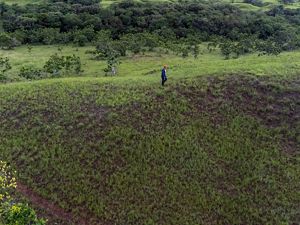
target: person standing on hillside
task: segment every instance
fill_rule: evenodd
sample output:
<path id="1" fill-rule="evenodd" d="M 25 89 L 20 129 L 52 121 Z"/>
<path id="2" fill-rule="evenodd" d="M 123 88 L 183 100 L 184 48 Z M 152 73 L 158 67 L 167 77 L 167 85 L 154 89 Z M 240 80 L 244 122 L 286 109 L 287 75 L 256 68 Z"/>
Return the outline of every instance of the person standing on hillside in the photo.
<path id="1" fill-rule="evenodd" d="M 165 64 L 162 70 L 161 76 L 162 82 L 162 86 L 164 86 L 164 85 L 167 80 L 167 76 L 166 72 L 167 68 L 167 64 L 166 66 Z"/>

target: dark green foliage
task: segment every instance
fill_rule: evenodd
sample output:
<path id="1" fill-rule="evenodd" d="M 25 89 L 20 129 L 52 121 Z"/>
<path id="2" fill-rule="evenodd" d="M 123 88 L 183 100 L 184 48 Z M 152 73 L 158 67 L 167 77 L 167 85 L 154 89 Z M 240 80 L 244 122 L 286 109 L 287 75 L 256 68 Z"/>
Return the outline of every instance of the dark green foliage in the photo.
<path id="1" fill-rule="evenodd" d="M 189 48 L 187 46 L 183 46 L 181 49 L 181 56 L 184 58 L 188 57 L 189 53 Z"/>
<path id="2" fill-rule="evenodd" d="M 8 202 L 1 205 L 0 215 L 5 225 L 45 225 L 46 221 L 42 219 L 38 219 L 36 214 L 35 211 L 26 204 L 18 203 L 10 203 Z"/>
<path id="3" fill-rule="evenodd" d="M 112 45 L 112 42 L 99 42 L 96 47 L 95 51 L 92 52 L 92 54 L 94 54 L 96 59 L 105 59 L 110 55 L 112 51 L 116 52 L 118 51 L 114 49 Z"/>
<path id="4" fill-rule="evenodd" d="M 27 48 L 29 55 L 32 51 L 33 47 L 29 45 L 28 44 Z"/>
<path id="5" fill-rule="evenodd" d="M 144 49 L 151 51 L 156 47 L 161 46 L 161 42 L 163 42 L 160 37 L 156 34 L 152 34 L 147 32 L 142 32 L 144 33 L 129 34 L 122 36 L 120 39 L 125 46 L 126 44 L 127 50 L 128 50 L 136 54 L 141 52 Z"/>
<path id="6" fill-rule="evenodd" d="M 298 0 L 280 0 L 280 2 L 282 2 L 284 4 L 291 4 L 296 2 Z"/>
<path id="7" fill-rule="evenodd" d="M 20 77 L 24 77 L 24 78 L 32 80 L 39 79 L 44 78 L 42 77 L 46 75 L 44 74 L 43 70 L 33 67 L 35 66 L 28 65 L 30 66 L 23 66 L 20 70 L 19 75 Z"/>
<path id="8" fill-rule="evenodd" d="M 252 4 L 252 5 L 260 7 L 264 6 L 264 4 L 262 0 L 244 0 L 244 3 Z"/>
<path id="9" fill-rule="evenodd" d="M 0 33 L 0 48 L 7 50 L 10 50 L 19 45 L 20 45 L 20 43 L 17 39 L 6 33 Z"/>
<path id="10" fill-rule="evenodd" d="M 85 35 L 81 34 L 77 34 L 75 37 L 73 42 L 77 45 L 80 46 L 85 46 L 88 41 L 88 40 Z"/>
<path id="11" fill-rule="evenodd" d="M 89 43 L 95 40 L 96 36 L 97 38 L 95 31 L 93 27 L 87 27 L 81 30 L 77 30 L 72 33 L 73 42 L 79 46 L 85 46 L 87 42 L 88 43 Z"/>
<path id="12" fill-rule="evenodd" d="M 6 78 L 5 73 L 11 69 L 12 68 L 10 64 L 9 60 L 6 56 L 5 58 L 1 57 L 0 58 L 0 81 L 4 81 Z"/>
<path id="13" fill-rule="evenodd" d="M 271 39 L 265 40 L 261 40 L 257 39 L 254 37 L 246 37 L 242 38 L 238 41 L 231 41 L 227 39 L 223 39 L 219 45 L 221 52 L 225 57 L 225 59 L 229 59 L 231 56 L 235 58 L 237 58 L 242 55 L 249 53 L 256 52 L 260 55 L 276 55 L 280 54 L 283 50 L 281 46 L 275 41 Z"/>
<path id="14" fill-rule="evenodd" d="M 76 74 L 80 74 L 82 72 L 81 67 L 81 61 L 79 56 L 73 55 L 71 56 L 63 56 L 62 59 L 64 61 L 64 65 L 66 72 L 70 73 L 73 72 Z"/>
<path id="15" fill-rule="evenodd" d="M 1 17 L 4 30 L 11 33 L 13 37 L 23 43 L 41 43 L 45 44 L 62 43 L 74 43 L 82 46 L 89 42 L 99 42 L 98 31 L 110 30 L 111 38 L 124 40 L 129 50 L 135 53 L 139 53 L 160 46 L 164 46 L 166 42 L 178 40 L 185 38 L 190 43 L 196 43 L 193 41 L 213 41 L 214 37 L 225 38 L 234 41 L 238 41 L 244 36 L 251 36 L 255 34 L 257 39 L 264 40 L 270 39 L 277 43 L 284 50 L 291 50 L 299 47 L 299 37 L 300 15 L 297 9 L 286 9 L 281 6 L 277 6 L 264 13 L 242 11 L 233 5 L 211 1 L 181 1 L 174 3 L 151 3 L 123 2 L 115 4 L 108 8 L 100 8 L 98 4 L 92 1 L 88 2 L 62 1 L 64 2 L 53 1 L 52 3 L 21 6 L 10 6 L 3 4 Z M 261 5 L 261 0 L 252 0 L 246 2 L 256 5 Z"/>
<path id="16" fill-rule="evenodd" d="M 192 51 L 192 55 L 193 55 L 195 59 L 197 59 L 200 53 L 200 50 L 199 45 L 196 44 L 196 45 L 191 46 Z"/>
<path id="17" fill-rule="evenodd" d="M 114 51 L 112 51 L 107 55 L 106 59 L 107 63 L 107 67 L 104 70 L 107 76 L 110 72 L 111 75 L 116 75 L 117 73 L 117 67 L 120 63 L 119 57 L 119 53 L 113 50 Z"/>
<path id="18" fill-rule="evenodd" d="M 63 58 L 58 55 L 59 54 L 55 54 L 51 56 L 50 56 L 49 60 L 46 63 L 44 67 L 45 71 L 53 76 L 60 76 L 64 67 L 64 62 Z"/>
<path id="19" fill-rule="evenodd" d="M 229 59 L 230 58 L 230 54 L 232 53 L 234 49 L 234 45 L 232 41 L 228 40 L 224 40 L 219 46 L 222 54 L 225 56 L 225 59 Z"/>
<path id="20" fill-rule="evenodd" d="M 64 74 L 68 74 L 73 73 L 78 74 L 82 72 L 81 67 L 81 62 L 80 57 L 74 55 L 70 56 L 60 56 L 57 54 L 53 54 L 46 63 L 44 67 L 45 72 L 49 73 L 52 77 L 56 77 L 61 76 Z"/>
<path id="21" fill-rule="evenodd" d="M 277 43 L 271 40 L 266 40 L 268 41 L 259 41 L 257 44 L 257 49 L 260 53 L 260 55 L 277 55 L 281 53 L 282 51 L 282 50 L 281 46 Z"/>
<path id="22" fill-rule="evenodd" d="M 120 63 L 119 57 L 121 56 L 125 56 L 126 54 L 126 45 L 122 45 L 119 41 L 117 42 L 110 42 L 106 42 L 102 41 L 97 44 L 96 49 L 96 50 L 87 53 L 90 53 L 94 55 L 96 59 L 99 59 L 106 60 L 107 64 L 107 66 L 104 70 L 107 76 L 110 72 L 111 75 L 116 75 L 117 71 L 117 67 Z"/>

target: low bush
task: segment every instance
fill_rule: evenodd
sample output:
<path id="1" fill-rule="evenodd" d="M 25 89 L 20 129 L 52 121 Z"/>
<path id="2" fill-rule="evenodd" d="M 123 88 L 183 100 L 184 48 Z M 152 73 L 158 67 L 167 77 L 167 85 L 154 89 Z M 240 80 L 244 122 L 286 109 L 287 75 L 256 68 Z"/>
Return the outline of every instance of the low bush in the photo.
<path id="1" fill-rule="evenodd" d="M 12 191 L 17 187 L 15 176 L 15 172 L 4 162 L 0 160 L 0 224 L 3 223 L 7 225 L 45 225 L 46 221 L 42 219 L 38 219 L 35 211 L 26 204 L 20 203 L 16 203 L 14 199 L 11 196 Z"/>
<path id="2" fill-rule="evenodd" d="M 1 215 L 3 222 L 7 225 L 45 225 L 46 221 L 42 219 L 38 219 L 38 218 L 35 211 L 26 204 L 18 203 L 11 203 L 7 202 L 1 205 Z"/>
<path id="3" fill-rule="evenodd" d="M 45 72 L 44 74 L 43 70 L 36 68 L 34 66 L 28 65 L 30 66 L 23 66 L 20 70 L 19 75 L 20 77 L 24 77 L 24 78 L 32 80 L 39 79 L 43 78 L 45 76 Z"/>
<path id="4" fill-rule="evenodd" d="M 63 75 L 72 73 L 79 74 L 82 72 L 81 65 L 81 58 L 75 55 L 69 56 L 60 56 L 57 54 L 53 54 L 55 55 L 50 56 L 49 60 L 45 63 L 44 69 L 46 73 L 50 74 L 51 77 L 58 77 Z"/>

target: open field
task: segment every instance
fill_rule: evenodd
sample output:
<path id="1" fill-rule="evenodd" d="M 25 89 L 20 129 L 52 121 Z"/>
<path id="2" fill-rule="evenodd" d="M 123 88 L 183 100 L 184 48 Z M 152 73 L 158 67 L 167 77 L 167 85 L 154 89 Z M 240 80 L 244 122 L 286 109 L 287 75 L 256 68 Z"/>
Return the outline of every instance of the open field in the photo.
<path id="1" fill-rule="evenodd" d="M 204 75 L 231 73 L 236 73 L 240 72 L 258 75 L 273 75 L 286 76 L 299 73 L 300 65 L 299 59 L 300 55 L 300 51 L 282 53 L 278 56 L 258 56 L 255 54 L 243 56 L 237 59 L 224 60 L 224 58 L 217 50 L 211 53 L 206 49 L 206 45 L 202 44 L 201 49 L 202 53 L 197 60 L 192 57 L 184 58 L 170 54 L 164 54 L 159 51 L 155 53 L 147 53 L 144 55 L 137 55 L 130 57 L 122 58 L 119 73 L 117 77 L 111 79 L 117 79 L 125 77 L 129 77 L 133 79 L 151 80 L 155 80 L 159 79 L 161 66 L 164 64 L 169 64 L 169 73 L 174 79 Z M 105 75 L 103 71 L 105 67 L 105 62 L 91 59 L 91 55 L 85 53 L 88 49 L 92 51 L 93 47 L 80 47 L 80 48 L 68 46 L 63 47 L 61 53 L 56 46 L 33 46 L 32 52 L 28 54 L 28 48 L 24 46 L 11 51 L 6 51 L 0 50 L 0 56 L 4 56 L 9 58 L 13 68 L 10 73 L 11 79 L 22 80 L 17 75 L 21 67 L 25 65 L 33 65 L 41 69 L 51 55 L 57 53 L 63 55 L 70 55 L 74 54 L 80 56 L 82 60 L 84 72 L 79 76 L 90 77 L 102 77 Z"/>

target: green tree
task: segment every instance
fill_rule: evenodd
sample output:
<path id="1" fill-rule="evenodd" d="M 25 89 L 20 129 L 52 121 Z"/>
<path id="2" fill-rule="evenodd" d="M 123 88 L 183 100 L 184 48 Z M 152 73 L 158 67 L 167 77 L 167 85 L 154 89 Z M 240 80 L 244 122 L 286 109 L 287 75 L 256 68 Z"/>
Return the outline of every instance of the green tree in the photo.
<path id="1" fill-rule="evenodd" d="M 199 45 L 195 44 L 197 45 L 194 45 L 191 47 L 192 51 L 192 55 L 193 55 L 195 59 L 197 59 L 200 53 L 200 50 Z"/>
<path id="2" fill-rule="evenodd" d="M 10 64 L 9 60 L 6 56 L 5 58 L 1 57 L 0 58 L 0 81 L 4 81 L 6 78 L 6 72 L 10 70 L 12 68 Z"/>
<path id="3" fill-rule="evenodd" d="M 184 58 L 188 57 L 189 53 L 189 48 L 187 46 L 183 46 L 181 49 L 181 56 Z"/>
<path id="4" fill-rule="evenodd" d="M 104 70 L 104 71 L 106 75 L 106 76 L 110 73 L 112 75 L 116 75 L 117 73 L 117 67 L 120 63 L 119 57 L 119 53 L 116 51 L 113 50 L 109 52 L 106 58 L 107 66 Z"/>
<path id="5" fill-rule="evenodd" d="M 44 72 L 40 69 L 36 68 L 35 67 L 31 65 L 26 65 L 28 66 L 23 66 L 20 70 L 19 75 L 20 77 L 24 77 L 24 78 L 32 80 L 39 79 L 40 79 L 44 76 Z"/>
<path id="6" fill-rule="evenodd" d="M 229 59 L 232 52 L 233 52 L 234 46 L 232 41 L 228 40 L 223 40 L 219 45 L 221 52 L 221 54 L 225 56 L 225 59 Z"/>
<path id="7" fill-rule="evenodd" d="M 256 49 L 259 53 L 259 55 L 279 55 L 282 51 L 282 50 L 281 46 L 277 45 L 279 44 L 271 40 L 266 40 L 268 41 L 258 41 L 257 46 L 256 44 Z"/>
<path id="8" fill-rule="evenodd" d="M 33 47 L 29 45 L 28 44 L 27 49 L 29 54 L 31 54 L 32 50 Z"/>
<path id="9" fill-rule="evenodd" d="M 45 63 L 44 68 L 45 72 L 49 73 L 52 76 L 60 76 L 62 75 L 62 71 L 64 67 L 64 61 L 62 57 L 58 56 L 58 54 L 53 54 L 55 55 L 50 56 L 49 60 Z"/>
<path id="10" fill-rule="evenodd" d="M 75 42 L 73 43 L 79 46 L 85 46 L 88 41 L 87 37 L 84 35 L 80 33 L 79 33 L 75 35 L 74 40 L 73 42 Z"/>
<path id="11" fill-rule="evenodd" d="M 44 68 L 45 72 L 49 73 L 52 77 L 60 76 L 72 73 L 79 74 L 82 72 L 81 66 L 81 62 L 80 57 L 76 56 L 77 55 L 67 56 L 60 56 L 56 53 L 57 54 L 51 55 L 49 59 L 44 66 Z"/>
<path id="12" fill-rule="evenodd" d="M 19 45 L 20 45 L 20 42 L 15 38 L 10 36 L 9 34 L 5 33 L 0 33 L 0 48 L 1 48 L 5 50 L 10 50 Z"/>

